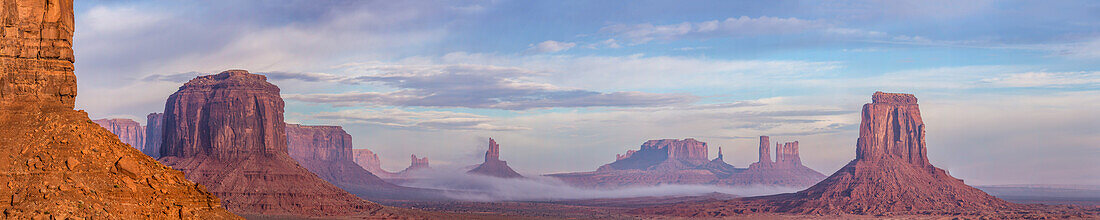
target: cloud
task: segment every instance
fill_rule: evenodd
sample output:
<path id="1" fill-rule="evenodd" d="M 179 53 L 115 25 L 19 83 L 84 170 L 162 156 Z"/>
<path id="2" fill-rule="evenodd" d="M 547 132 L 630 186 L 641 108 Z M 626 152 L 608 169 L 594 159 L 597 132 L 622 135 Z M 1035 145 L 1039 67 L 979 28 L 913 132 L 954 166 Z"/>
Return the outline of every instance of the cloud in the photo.
<path id="1" fill-rule="evenodd" d="M 303 114 L 304 119 L 319 120 L 337 124 L 356 124 L 379 125 L 393 128 L 406 129 L 449 130 L 471 130 L 504 131 L 529 130 L 529 128 L 517 126 L 503 126 L 494 124 L 496 120 L 492 118 L 475 114 L 440 111 L 408 111 L 397 109 L 356 109 L 331 112 L 323 112 L 308 114 Z"/>
<path id="2" fill-rule="evenodd" d="M 1077 86 L 1089 86 L 1093 87 L 1100 86 L 1100 72 L 1028 72 L 1022 73 L 1002 74 L 996 77 L 982 79 L 981 82 L 986 83 L 992 87 L 1015 88 L 1023 88 L 1028 87 L 1035 88 L 1039 87 L 1056 88 L 1061 88 Z"/>
<path id="3" fill-rule="evenodd" d="M 470 201 L 552 201 L 609 198 L 628 198 L 654 196 L 694 196 L 712 193 L 721 193 L 740 196 L 748 196 L 765 195 L 798 191 L 798 188 L 762 186 L 725 186 L 664 184 L 659 186 L 637 187 L 628 187 L 616 189 L 587 189 L 574 187 L 554 178 L 527 174 L 529 178 L 501 178 L 467 174 L 460 170 L 431 170 L 414 173 L 414 180 L 403 184 L 404 186 L 439 189 L 449 189 L 444 195 L 456 199 Z"/>
<path id="4" fill-rule="evenodd" d="M 791 18 L 782 18 L 765 16 L 754 18 L 743 16 L 735 18 L 728 18 L 724 20 L 714 20 L 694 23 L 687 22 L 665 25 L 655 25 L 650 23 L 632 24 L 634 25 L 618 24 L 608 25 L 599 30 L 603 33 L 608 33 L 618 38 L 627 39 L 634 43 L 644 43 L 655 40 L 674 40 L 689 37 L 705 38 L 722 37 L 740 37 L 770 35 L 791 34 L 822 29 L 829 26 L 820 21 Z M 848 33 L 856 33 L 857 29 L 836 29 L 835 32 Z"/>
<path id="5" fill-rule="evenodd" d="M 621 92 L 601 92 L 561 87 L 549 84 L 531 82 L 528 78 L 538 72 L 520 68 L 479 65 L 458 64 L 454 65 L 381 65 L 366 64 L 350 66 L 353 70 L 376 73 L 375 74 L 349 77 L 341 77 L 325 74 L 279 74 L 284 79 L 323 80 L 350 84 L 375 83 L 398 89 L 390 92 L 361 92 L 298 94 L 288 94 L 283 97 L 292 100 L 316 103 L 326 103 L 343 106 L 356 105 L 385 106 L 457 107 L 518 110 L 537 108 L 574 107 L 635 107 L 675 105 L 692 103 L 698 100 L 697 96 L 686 94 L 663 94 L 627 91 Z"/>
<path id="6" fill-rule="evenodd" d="M 552 53 L 564 51 L 574 47 L 578 44 L 570 42 L 561 42 L 550 40 L 536 44 L 531 44 L 525 53 L 529 54 L 546 53 Z"/>

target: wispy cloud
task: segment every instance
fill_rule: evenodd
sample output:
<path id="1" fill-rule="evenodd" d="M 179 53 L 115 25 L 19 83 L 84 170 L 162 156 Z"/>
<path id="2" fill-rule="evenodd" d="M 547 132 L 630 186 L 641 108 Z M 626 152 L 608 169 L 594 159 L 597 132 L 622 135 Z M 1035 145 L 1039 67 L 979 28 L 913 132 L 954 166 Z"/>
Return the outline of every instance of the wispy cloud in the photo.
<path id="1" fill-rule="evenodd" d="M 553 53 L 558 52 L 565 51 L 576 46 L 578 44 L 571 42 L 563 42 L 548 40 L 549 41 L 544 41 L 537 44 L 531 44 L 525 53 L 529 54 L 548 53 Z"/>
<path id="2" fill-rule="evenodd" d="M 489 117 L 475 114 L 440 111 L 409 111 L 397 109 L 357 109 L 332 112 L 322 112 L 303 115 L 307 119 L 319 120 L 339 124 L 361 124 L 387 126 L 392 128 L 409 129 L 450 130 L 476 130 L 499 131 L 528 130 L 526 127 L 497 125 L 495 120 Z"/>
<path id="3" fill-rule="evenodd" d="M 634 107 L 675 105 L 692 103 L 700 99 L 694 95 L 677 93 L 669 94 L 662 94 L 630 91 L 604 92 L 559 87 L 551 84 L 530 82 L 527 78 L 538 72 L 519 68 L 482 65 L 374 65 L 366 64 L 352 67 L 357 70 L 376 73 L 369 75 L 342 77 L 326 74 L 278 74 L 284 79 L 299 79 L 305 81 L 323 80 L 349 84 L 375 83 L 398 89 L 390 92 L 357 92 L 310 94 L 286 94 L 285 98 L 298 101 L 339 105 L 398 106 L 453 107 L 522 110 L 536 108 L 572 107 Z"/>

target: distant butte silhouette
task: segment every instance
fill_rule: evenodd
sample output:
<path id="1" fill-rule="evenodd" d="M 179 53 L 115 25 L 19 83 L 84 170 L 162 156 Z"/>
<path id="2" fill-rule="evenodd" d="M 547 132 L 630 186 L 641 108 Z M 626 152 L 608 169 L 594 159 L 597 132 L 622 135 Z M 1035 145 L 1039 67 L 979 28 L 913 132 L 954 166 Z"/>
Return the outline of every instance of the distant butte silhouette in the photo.
<path id="1" fill-rule="evenodd" d="M 690 217 L 718 217 L 754 213 L 896 215 L 962 215 L 998 218 L 1027 218 L 1047 216 L 1052 213 L 1059 214 L 1057 209 L 1040 210 L 1007 202 L 968 185 L 929 163 L 925 139 L 925 128 L 915 96 L 907 94 L 876 92 L 872 97 L 872 102 L 864 105 L 855 159 L 826 179 L 807 189 L 794 193 L 711 202 L 694 203 L 637 209 L 633 213 Z"/>
<path id="2" fill-rule="evenodd" d="M 473 169 L 468 171 L 467 173 L 474 174 L 492 176 L 504 178 L 520 178 L 524 177 L 508 166 L 506 162 L 499 159 L 500 148 L 493 138 L 489 138 L 489 147 L 485 154 L 484 162 Z"/>

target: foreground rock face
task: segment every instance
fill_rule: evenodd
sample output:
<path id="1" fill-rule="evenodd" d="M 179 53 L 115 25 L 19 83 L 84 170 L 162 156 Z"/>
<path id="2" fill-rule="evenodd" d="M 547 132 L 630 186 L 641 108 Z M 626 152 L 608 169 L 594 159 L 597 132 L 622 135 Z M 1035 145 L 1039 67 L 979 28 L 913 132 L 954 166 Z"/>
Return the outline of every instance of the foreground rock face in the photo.
<path id="1" fill-rule="evenodd" d="M 151 157 L 156 158 L 160 157 L 161 144 L 163 139 L 163 129 L 164 131 L 163 122 L 164 120 L 163 113 L 151 113 L 147 115 L 147 123 L 145 133 L 145 145 L 142 152 Z"/>
<path id="2" fill-rule="evenodd" d="M 524 177 L 508 166 L 506 162 L 499 159 L 499 145 L 491 137 L 489 140 L 489 148 L 486 152 L 484 162 L 466 173 L 492 176 L 504 178 L 520 178 Z M 413 158 L 415 164 L 415 154 Z"/>
<path id="3" fill-rule="evenodd" d="M 73 111 L 73 101 L 76 95 L 76 78 L 73 72 L 71 43 L 73 31 L 73 17 L 72 0 L 19 0 L 0 3 L 0 16 L 5 33 L 0 39 L 0 64 L 4 67 L 0 73 L 0 184 L 0 219 L 170 219 L 187 218 L 210 219 L 234 219 L 239 218 L 220 207 L 219 200 L 205 190 L 203 186 L 184 179 L 183 174 L 160 164 L 119 140 L 114 134 L 92 122 L 84 111 Z"/>
<path id="4" fill-rule="evenodd" d="M 140 125 L 139 123 L 130 119 L 119 119 L 103 119 L 93 120 L 93 121 L 117 136 L 121 141 L 140 151 L 144 149 L 145 133 L 145 127 Z"/>
<path id="5" fill-rule="evenodd" d="M 916 99 L 913 95 L 875 92 L 871 102 L 863 107 L 860 134 L 857 144 L 857 154 L 855 159 L 820 183 L 800 192 L 719 202 L 688 204 L 666 207 L 640 209 L 638 213 L 703 217 L 723 216 L 749 212 L 774 212 L 808 214 L 836 214 L 901 215 L 905 214 L 990 215 L 1005 217 L 1026 217 L 1035 213 L 987 194 L 966 184 L 928 163 L 924 138 L 925 125 L 921 119 Z"/>
<path id="6" fill-rule="evenodd" d="M 377 212 L 381 206 L 358 198 L 321 179 L 301 166 L 288 155 L 286 125 L 283 121 L 283 101 L 280 97 L 278 87 L 267 82 L 265 76 L 252 74 L 242 70 L 230 70 L 215 75 L 201 76 L 191 80 L 169 97 L 165 107 L 164 132 L 160 161 L 186 173 L 187 178 L 207 186 L 209 190 L 223 200 L 224 206 L 234 213 L 256 215 L 329 216 L 363 215 Z M 328 153 L 322 153 L 324 158 L 328 158 Z"/>
<path id="7" fill-rule="evenodd" d="M 601 166 L 594 172 L 585 172 L 554 174 L 548 175 L 562 180 L 573 185 L 587 187 L 602 187 L 651 186 L 663 184 L 745 185 L 758 185 L 806 188 L 825 178 L 823 174 L 801 165 L 796 142 L 777 146 L 777 152 L 782 152 L 782 162 L 772 162 L 770 151 L 770 137 L 761 136 L 759 161 L 748 168 L 737 168 L 725 162 L 720 150 L 717 158 L 707 162 L 706 143 L 691 139 L 676 140 L 672 139 L 647 141 L 638 151 L 630 151 L 625 155 L 618 155 L 615 162 Z M 689 149 L 686 154 L 684 149 Z"/>

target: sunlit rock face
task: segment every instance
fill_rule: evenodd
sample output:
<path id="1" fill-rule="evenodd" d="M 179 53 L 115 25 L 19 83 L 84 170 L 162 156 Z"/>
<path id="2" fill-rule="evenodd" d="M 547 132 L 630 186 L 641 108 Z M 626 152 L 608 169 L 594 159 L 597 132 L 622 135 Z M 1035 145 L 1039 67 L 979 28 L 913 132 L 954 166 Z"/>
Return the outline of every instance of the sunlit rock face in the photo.
<path id="1" fill-rule="evenodd" d="M 77 89 L 73 63 L 72 39 L 74 27 L 73 5 L 71 0 L 5 0 L 0 5 L 0 62 L 0 129 L 0 184 L 0 219 L 235 219 L 239 218 L 221 207 L 220 201 L 201 186 L 185 179 L 182 173 L 160 164 L 118 138 L 122 135 L 136 147 L 129 133 L 138 133 L 136 122 L 118 126 L 121 135 L 116 135 L 90 120 L 85 112 L 73 110 Z"/>

